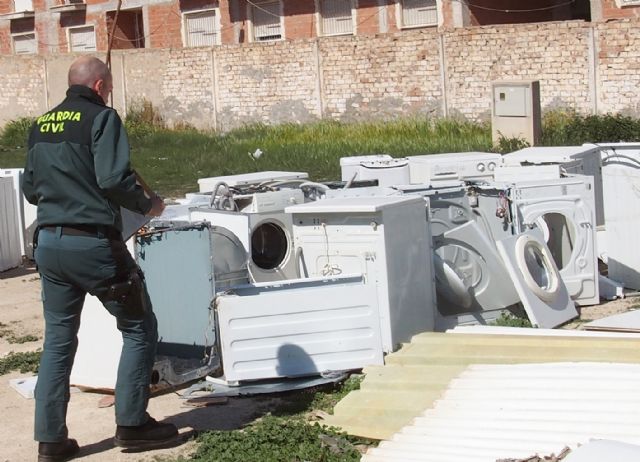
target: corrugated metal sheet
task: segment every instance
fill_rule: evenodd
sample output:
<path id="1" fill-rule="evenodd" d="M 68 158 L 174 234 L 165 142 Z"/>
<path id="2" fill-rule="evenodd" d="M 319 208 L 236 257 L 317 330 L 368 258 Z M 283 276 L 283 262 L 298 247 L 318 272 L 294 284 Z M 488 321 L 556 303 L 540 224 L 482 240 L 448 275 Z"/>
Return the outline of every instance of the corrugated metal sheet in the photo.
<path id="1" fill-rule="evenodd" d="M 375 439 L 389 438 L 441 398 L 449 382 L 472 364 L 524 364 L 558 362 L 611 362 L 640 364 L 640 336 L 577 336 L 568 330 L 566 336 L 554 335 L 544 335 L 546 331 L 535 329 L 517 329 L 518 332 L 531 334 L 527 335 L 506 334 L 502 335 L 484 334 L 428 333 L 419 334 L 400 350 L 386 357 L 386 365 L 365 368 L 366 376 L 359 390 L 351 393 L 336 405 L 333 416 L 327 419 L 328 424 L 340 427 L 348 433 Z M 578 390 L 590 391 L 591 383 L 585 379 Z M 517 399 L 526 400 L 526 394 Z"/>
<path id="2" fill-rule="evenodd" d="M 566 446 L 575 447 L 592 439 L 610 439 L 636 444 L 640 443 L 640 396 L 637 392 L 640 386 L 640 364 L 592 363 L 554 363 L 518 365 L 471 365 L 450 383 L 442 398 L 409 425 L 375 448 L 369 449 L 362 462 L 424 461 L 435 462 L 492 462 L 500 458 L 525 458 L 535 454 L 557 454 Z"/>

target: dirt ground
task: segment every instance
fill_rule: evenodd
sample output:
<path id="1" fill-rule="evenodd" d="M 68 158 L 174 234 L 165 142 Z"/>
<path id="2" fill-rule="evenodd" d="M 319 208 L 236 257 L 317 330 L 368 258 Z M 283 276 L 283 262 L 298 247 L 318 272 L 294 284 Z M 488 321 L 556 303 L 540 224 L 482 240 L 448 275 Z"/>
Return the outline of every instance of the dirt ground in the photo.
<path id="1" fill-rule="evenodd" d="M 153 397 L 150 402 L 149 413 L 157 419 L 171 422 L 177 425 L 184 443 L 176 447 L 142 453 L 127 453 L 113 446 L 112 439 L 115 429 L 113 407 L 99 407 L 99 402 L 106 395 L 80 392 L 72 394 L 67 420 L 71 436 L 77 439 L 82 447 L 78 460 L 119 462 L 156 461 L 193 453 L 194 445 L 191 439 L 195 432 L 209 429 L 228 430 L 243 426 L 276 406 L 278 398 L 230 398 L 227 403 L 201 408 L 189 408 L 180 396 L 182 389 Z M 39 279 L 34 267 L 27 266 L 0 273 L 0 323 L 7 325 L 14 336 L 35 335 L 40 340 L 21 344 L 10 344 L 5 337 L 0 338 L 0 357 L 12 352 L 34 351 L 42 346 L 43 322 L 41 311 Z M 0 462 L 21 462 L 36 459 L 37 445 L 33 440 L 33 422 L 34 400 L 24 398 L 9 386 L 9 380 L 27 375 L 15 372 L 0 377 L 0 409 L 4 410 L 3 424 L 0 428 Z M 640 303 L 640 299 L 628 298 L 581 309 L 581 319 L 565 327 L 578 328 L 586 321 L 600 318 L 624 311 Z"/>
<path id="2" fill-rule="evenodd" d="M 121 462 L 156 461 L 175 458 L 179 455 L 186 456 L 193 452 L 194 444 L 191 440 L 196 432 L 204 430 L 226 430 L 238 428 L 250 422 L 277 406 L 279 398 L 231 398 L 225 403 L 202 408 L 189 407 L 179 395 L 185 390 L 178 390 L 152 397 L 148 412 L 156 419 L 174 423 L 179 429 L 181 438 L 177 447 L 140 453 L 127 453 L 113 445 L 112 438 L 115 430 L 114 407 L 98 407 L 105 394 L 76 392 L 71 395 L 67 421 L 71 438 L 76 438 L 81 446 L 80 457 L 74 460 Z M 35 335 L 40 340 L 21 344 L 10 344 L 5 336 L 0 338 L 0 358 L 11 352 L 34 351 L 42 346 L 44 323 L 41 312 L 39 277 L 34 268 L 28 266 L 0 273 L 0 323 L 5 324 L 14 336 Z M 33 424 L 34 400 L 24 398 L 8 384 L 10 380 L 32 375 L 16 372 L 0 376 L 0 407 L 3 413 L 3 423 L 0 427 L 0 462 L 22 462 L 36 459 L 37 443 L 33 441 Z"/>

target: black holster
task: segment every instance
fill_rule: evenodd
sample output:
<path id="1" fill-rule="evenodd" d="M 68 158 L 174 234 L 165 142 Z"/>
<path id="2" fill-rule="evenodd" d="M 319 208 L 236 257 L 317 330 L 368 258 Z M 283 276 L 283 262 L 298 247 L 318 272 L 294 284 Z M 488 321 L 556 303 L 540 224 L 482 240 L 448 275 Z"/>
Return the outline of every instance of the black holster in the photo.
<path id="1" fill-rule="evenodd" d="M 148 311 L 144 282 L 144 277 L 139 268 L 134 268 L 129 274 L 126 280 L 113 283 L 109 286 L 107 298 L 111 301 L 116 301 L 124 305 L 131 314 L 142 316 Z"/>

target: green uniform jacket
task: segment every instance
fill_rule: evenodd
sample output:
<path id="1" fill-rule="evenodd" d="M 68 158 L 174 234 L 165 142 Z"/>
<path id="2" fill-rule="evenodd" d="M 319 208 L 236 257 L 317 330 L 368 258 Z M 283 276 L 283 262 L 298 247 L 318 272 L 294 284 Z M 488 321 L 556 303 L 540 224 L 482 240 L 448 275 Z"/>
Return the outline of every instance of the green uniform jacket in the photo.
<path id="1" fill-rule="evenodd" d="M 29 202 L 38 206 L 37 220 L 39 225 L 70 225 L 77 224 L 110 226 L 122 231 L 120 206 L 142 214 L 148 213 L 152 205 L 150 199 L 146 197 L 131 168 L 128 136 L 116 111 L 106 106 L 101 97 L 88 87 L 73 85 L 68 89 L 66 98 L 60 105 L 38 118 L 31 128 L 28 144 L 28 156 L 23 178 L 23 193 Z"/>

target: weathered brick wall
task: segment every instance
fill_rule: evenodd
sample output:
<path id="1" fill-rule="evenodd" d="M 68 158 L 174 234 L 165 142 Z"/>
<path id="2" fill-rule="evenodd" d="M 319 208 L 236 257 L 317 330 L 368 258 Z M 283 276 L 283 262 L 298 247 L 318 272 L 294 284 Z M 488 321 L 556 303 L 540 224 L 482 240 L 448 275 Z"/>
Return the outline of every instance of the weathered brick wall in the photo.
<path id="1" fill-rule="evenodd" d="M 446 57 L 447 100 L 451 115 L 459 114 L 472 118 L 489 118 L 491 113 L 491 82 L 498 80 L 540 80 L 542 110 L 558 107 L 572 108 L 580 112 L 590 113 L 593 104 L 589 71 L 589 25 L 581 21 L 538 24 L 531 24 L 500 26 L 487 26 L 453 30 L 444 34 Z"/>
<path id="2" fill-rule="evenodd" d="M 570 108 L 586 114 L 594 112 L 623 112 L 640 116 L 640 18 L 593 24 L 581 21 L 480 27 L 439 31 L 434 28 L 368 36 L 349 36 L 253 44 L 227 45 L 211 48 L 114 51 L 112 59 L 115 82 L 113 101 L 116 108 L 125 113 L 135 101 L 149 100 L 169 123 L 185 122 L 198 127 L 215 127 L 225 130 L 249 123 L 307 122 L 323 117 L 346 120 L 391 118 L 416 114 L 463 116 L 472 119 L 487 119 L 491 108 L 491 82 L 498 80 L 540 80 L 542 109 Z M 0 58 L 0 125 L 23 115 L 35 115 L 58 102 L 64 94 L 66 69 L 74 56 L 61 55 Z"/>
<path id="3" fill-rule="evenodd" d="M 438 37 L 436 31 L 431 29 L 370 37 L 340 37 L 323 40 L 319 42 L 322 66 L 322 85 L 325 117 L 349 119 L 368 118 L 381 118 L 422 113 L 440 115 L 442 100 L 438 52 Z"/>
<path id="4" fill-rule="evenodd" d="M 639 116 L 640 109 L 640 22 L 635 19 L 598 24 L 596 29 L 598 49 L 598 62 L 597 83 L 599 90 L 598 112 L 619 112 Z"/>
<path id="5" fill-rule="evenodd" d="M 281 42 L 235 46 L 226 46 L 216 49 L 215 56 L 219 107 L 218 114 L 219 127 L 226 129 L 251 122 L 278 123 L 290 121 L 306 122 L 319 117 L 319 104 L 316 41 Z"/>
<path id="6" fill-rule="evenodd" d="M 27 116 L 32 116 L 45 111 L 46 106 L 45 81 L 44 77 L 45 71 L 45 61 L 43 57 L 0 57 L 0 127 L 6 122 Z"/>
<path id="7" fill-rule="evenodd" d="M 214 112 L 212 51 L 204 49 L 179 49 L 175 50 L 164 50 L 125 52 L 114 52 L 113 58 L 114 66 L 114 75 L 119 79 L 115 67 L 121 68 L 126 82 L 126 94 L 122 94 L 118 98 L 114 93 L 114 104 L 123 114 L 135 104 L 144 100 L 152 102 L 165 121 L 171 124 L 182 122 L 201 128 L 214 126 Z"/>

